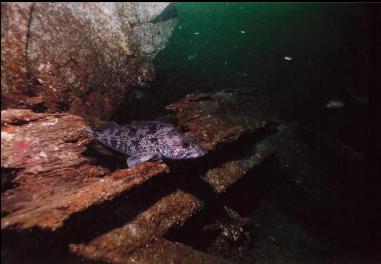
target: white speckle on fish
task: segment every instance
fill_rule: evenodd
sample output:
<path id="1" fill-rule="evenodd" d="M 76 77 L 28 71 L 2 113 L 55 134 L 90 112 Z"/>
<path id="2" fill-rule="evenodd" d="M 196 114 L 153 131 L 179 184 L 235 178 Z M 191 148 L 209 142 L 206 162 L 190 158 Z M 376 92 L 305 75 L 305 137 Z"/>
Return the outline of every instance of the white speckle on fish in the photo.
<path id="1" fill-rule="evenodd" d="M 328 108 L 333 109 L 339 109 L 344 107 L 345 105 L 345 103 L 340 100 L 331 100 L 327 102 L 325 106 Z"/>
<path id="2" fill-rule="evenodd" d="M 197 32 L 194 32 L 195 35 L 199 35 L 201 33 Z"/>
<path id="3" fill-rule="evenodd" d="M 241 34 L 245 34 L 246 32 L 243 30 L 240 31 Z"/>
<path id="4" fill-rule="evenodd" d="M 292 61 L 294 58 L 290 56 L 284 56 L 283 58 L 287 61 Z"/>

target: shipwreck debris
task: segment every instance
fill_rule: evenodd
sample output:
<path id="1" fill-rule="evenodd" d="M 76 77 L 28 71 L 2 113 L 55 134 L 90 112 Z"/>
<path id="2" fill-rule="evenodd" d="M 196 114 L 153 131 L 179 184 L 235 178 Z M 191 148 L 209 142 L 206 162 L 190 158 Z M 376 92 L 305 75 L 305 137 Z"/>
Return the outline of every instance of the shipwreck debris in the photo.
<path id="1" fill-rule="evenodd" d="M 75 244 L 70 246 L 71 251 L 82 256 L 95 260 L 100 260 L 113 263 L 131 263 L 137 257 L 143 257 L 135 252 L 152 243 L 154 247 L 161 246 L 154 241 L 164 235 L 170 228 L 177 226 L 181 226 L 189 217 L 202 208 L 202 202 L 192 195 L 184 192 L 179 189 L 168 195 L 161 198 L 146 210 L 138 214 L 134 219 L 123 226 L 112 230 L 94 239 L 87 243 Z"/>
<path id="2" fill-rule="evenodd" d="M 276 123 L 276 118 L 263 102 L 253 102 L 253 98 L 248 99 L 234 92 L 228 91 L 222 91 L 212 94 L 192 94 L 187 96 L 182 100 L 174 104 L 167 106 L 167 109 L 175 111 L 179 121 L 179 125 L 185 130 L 187 134 L 196 138 L 204 147 L 212 152 L 211 163 L 202 178 L 202 179 L 208 183 L 216 193 L 224 192 L 231 185 L 245 175 L 246 172 L 258 165 L 266 158 L 273 153 L 273 147 L 266 141 L 259 141 L 263 138 L 263 134 L 271 134 L 271 129 Z M 260 101 L 259 96 L 256 100 Z"/>
<path id="3" fill-rule="evenodd" d="M 43 228 L 54 230 L 62 226 L 64 221 L 73 213 L 84 210 L 91 206 L 113 198 L 161 173 L 168 172 L 168 167 L 163 164 L 152 162 L 146 163 L 134 169 L 122 169 L 112 172 L 108 169 L 92 163 L 91 159 L 82 155 L 90 140 L 82 134 L 85 124 L 80 117 L 68 114 L 44 114 L 34 113 L 29 110 L 19 110 L 9 109 L 1 112 L 2 121 L 1 144 L 2 167 L 18 170 L 12 181 L 16 186 L 1 193 L 1 207 L 6 216 L 1 218 L 1 228 L 6 229 L 13 227 L 19 229 L 26 229 L 37 226 Z"/>
<path id="4" fill-rule="evenodd" d="M 245 261 L 247 251 L 252 241 L 252 224 L 249 216 L 256 204 L 245 208 L 239 201 L 251 201 L 253 186 L 241 191 L 248 182 L 253 183 L 259 171 L 272 166 L 270 157 L 276 156 L 280 159 L 279 166 L 286 171 L 297 171 L 295 175 L 304 182 L 296 185 L 307 192 L 314 179 L 307 177 L 312 169 L 307 160 L 304 165 L 294 162 L 310 151 L 295 135 L 292 125 L 280 124 L 277 118 L 258 96 L 246 96 L 254 92 L 225 90 L 215 93 L 190 95 L 167 107 L 176 113 L 180 129 L 186 134 L 197 139 L 209 152 L 205 159 L 196 161 L 197 169 L 188 171 L 185 163 L 168 170 L 172 163 L 145 162 L 133 168 L 123 169 L 113 165 L 108 166 L 102 155 L 90 147 L 92 140 L 83 133 L 86 124 L 81 117 L 64 113 L 36 113 L 26 109 L 10 109 L 2 111 L 2 167 L 7 169 L 5 178 L 6 189 L 2 191 L 2 210 L 1 229 L 7 231 L 24 231 L 37 227 L 57 237 L 66 235 L 62 246 L 75 255 L 91 260 L 113 263 L 144 263 L 180 261 L 187 263 L 227 263 L 231 260 Z M 214 235 L 202 250 L 178 239 L 173 233 L 189 232 L 189 224 L 196 218 L 198 232 Z M 80 230 L 81 226 L 76 227 L 79 220 L 87 227 L 85 234 L 76 235 L 74 230 Z M 238 193 L 243 194 L 243 198 L 236 203 L 226 201 Z M 99 214 L 104 214 L 91 224 L 86 221 Z M 108 162 L 113 161 L 116 155 L 108 153 Z M 214 213 L 213 217 L 203 222 L 203 217 Z"/>

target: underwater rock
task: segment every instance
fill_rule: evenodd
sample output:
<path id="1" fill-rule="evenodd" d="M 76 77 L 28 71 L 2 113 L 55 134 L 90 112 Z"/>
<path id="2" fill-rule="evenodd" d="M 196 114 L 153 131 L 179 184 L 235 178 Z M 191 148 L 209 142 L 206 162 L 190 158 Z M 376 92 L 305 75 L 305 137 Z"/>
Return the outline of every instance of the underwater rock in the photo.
<path id="1" fill-rule="evenodd" d="M 132 87 L 144 86 L 155 77 L 152 60 L 159 50 L 163 48 L 171 34 L 176 22 L 176 12 L 173 4 L 165 3 L 30 3 L 20 4 L 2 3 L 1 24 L 2 109 L 9 108 L 31 108 L 35 106 L 27 101 L 27 97 L 40 97 L 40 111 L 56 112 L 67 111 L 82 116 L 87 122 L 107 119 L 125 98 L 126 92 Z"/>
<path id="2" fill-rule="evenodd" d="M 26 51 L 27 45 L 27 38 L 29 26 L 30 10 L 33 3 L 15 3 L 11 4 L 2 2 L 1 5 L 1 107 L 2 109 L 6 107 L 24 103 L 25 96 L 28 92 L 29 82 L 28 84 L 27 67 L 27 55 Z"/>
<path id="3" fill-rule="evenodd" d="M 258 165 L 267 157 L 273 153 L 272 145 L 265 141 L 260 141 L 264 134 L 269 133 L 268 129 L 272 127 L 276 122 L 276 118 L 259 96 L 242 96 L 238 91 L 228 91 L 224 90 L 213 94 L 192 94 L 174 104 L 167 106 L 167 109 L 175 111 L 179 121 L 179 125 L 185 130 L 187 134 L 197 139 L 204 147 L 212 152 L 211 159 L 214 164 L 201 178 L 208 183 L 216 193 L 221 193 L 246 174 L 246 172 Z"/>
<path id="4" fill-rule="evenodd" d="M 152 243 L 147 244 L 137 249 L 131 253 L 127 256 L 119 258 L 120 257 L 115 256 L 115 258 L 109 257 L 104 258 L 110 263 L 119 263 L 123 264 L 132 263 L 187 263 L 191 264 L 196 263 L 224 264 L 233 263 L 229 261 L 194 249 L 181 243 L 177 242 L 172 242 L 162 238 L 157 238 L 152 241 Z"/>
<path id="5" fill-rule="evenodd" d="M 233 184 L 242 177 L 250 170 L 262 163 L 262 161 L 275 152 L 271 144 L 265 140 L 262 142 L 260 142 L 253 147 L 250 153 L 246 156 L 242 158 L 238 158 L 234 160 L 230 160 L 225 162 L 220 166 L 209 169 L 206 173 L 202 178 L 204 181 L 208 182 L 216 193 L 220 193 L 225 191 Z"/>
<path id="6" fill-rule="evenodd" d="M 239 213 L 225 205 L 224 208 L 227 217 L 221 218 L 223 217 L 218 218 L 211 224 L 209 224 L 203 227 L 203 230 L 213 230 L 218 232 L 217 235 L 213 241 L 208 247 L 207 252 L 221 257 L 233 259 L 239 263 L 247 263 L 240 257 L 245 249 L 247 248 L 251 241 L 250 230 L 251 222 L 250 218 L 245 217 L 241 217 Z"/>
<path id="7" fill-rule="evenodd" d="M 298 122 L 292 122 L 290 123 L 286 123 L 280 124 L 277 128 L 277 132 L 270 136 L 268 139 L 272 145 L 276 152 L 277 159 L 280 166 L 291 182 L 295 183 L 298 187 L 310 195 L 310 197 L 315 196 L 313 193 L 324 193 L 328 196 L 332 196 L 334 195 L 332 191 L 326 189 L 328 185 L 325 181 L 329 177 L 328 170 L 322 160 L 318 158 L 315 151 L 307 144 L 304 141 L 300 136 L 298 130 L 300 130 Z M 328 199 L 332 201 L 334 199 Z"/>
<path id="8" fill-rule="evenodd" d="M 194 137 L 200 142 L 209 150 L 215 149 L 220 145 L 226 144 L 237 141 L 240 137 L 247 133 L 254 133 L 273 124 L 275 119 L 271 112 L 263 102 L 252 101 L 257 97 L 250 97 L 242 96 L 233 91 L 224 90 L 213 94 L 191 94 L 186 96 L 183 100 L 167 106 L 167 109 L 175 112 L 178 118 L 180 126 L 185 130 L 187 134 Z"/>
<path id="9" fill-rule="evenodd" d="M 28 173 L 35 174 L 42 173 L 68 166 L 70 164 L 74 166 L 83 164 L 86 160 L 80 155 L 85 149 L 90 140 L 85 137 L 81 136 L 81 132 L 85 126 L 83 119 L 77 116 L 62 113 L 52 114 L 45 114 L 35 113 L 28 109 L 9 109 L 1 111 L 1 157 L 2 167 L 23 169 L 24 174 Z"/>
<path id="10" fill-rule="evenodd" d="M 161 198 L 144 211 L 140 213 L 130 221 L 123 226 L 112 230 L 97 237 L 89 242 L 80 244 L 72 244 L 70 247 L 71 251 L 81 256 L 94 260 L 112 263 L 130 263 L 140 259 L 154 260 L 159 249 L 165 245 L 164 249 L 171 248 L 171 244 L 160 238 L 171 228 L 175 226 L 181 226 L 190 217 L 196 212 L 202 208 L 202 203 L 197 198 L 190 194 L 176 189 L 175 191 Z M 181 258 L 184 256 L 178 252 L 177 256 Z M 161 254 L 160 258 L 168 258 Z M 156 260 L 148 263 L 158 263 Z M 159 243 L 157 239 L 164 242 Z M 169 260 L 174 257 L 168 257 Z"/>
<path id="11" fill-rule="evenodd" d="M 112 199 L 125 191 L 135 187 L 157 175 L 168 171 L 168 166 L 151 161 L 131 169 L 120 169 L 111 173 L 110 169 L 94 164 L 90 157 L 83 156 L 86 146 L 91 140 L 82 134 L 85 124 L 82 118 L 69 114 L 60 113 L 52 114 L 35 113 L 29 110 L 9 109 L 1 112 L 1 157 L 2 169 L 13 170 L 14 174 L 12 181 L 13 187 L 2 192 L 1 197 L 1 229 L 26 229 L 37 227 L 54 230 L 62 226 L 64 221 L 72 214 L 86 209 L 93 205 Z"/>
<path id="12" fill-rule="evenodd" d="M 124 12 L 121 16 L 125 16 L 129 23 L 131 28 L 130 34 L 131 33 L 135 42 L 137 42 L 141 51 L 146 56 L 153 59 L 158 52 L 165 47 L 167 41 L 170 37 L 177 22 L 177 12 L 174 3 L 158 2 L 130 2 L 125 4 Z"/>

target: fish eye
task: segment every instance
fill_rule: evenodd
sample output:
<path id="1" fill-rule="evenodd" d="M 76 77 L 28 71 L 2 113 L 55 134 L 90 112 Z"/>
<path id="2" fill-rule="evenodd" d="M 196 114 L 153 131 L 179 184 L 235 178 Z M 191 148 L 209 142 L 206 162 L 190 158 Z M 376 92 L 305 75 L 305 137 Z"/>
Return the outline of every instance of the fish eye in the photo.
<path id="1" fill-rule="evenodd" d="M 184 148 L 188 148 L 190 145 L 190 143 L 188 142 L 183 142 L 182 145 Z"/>

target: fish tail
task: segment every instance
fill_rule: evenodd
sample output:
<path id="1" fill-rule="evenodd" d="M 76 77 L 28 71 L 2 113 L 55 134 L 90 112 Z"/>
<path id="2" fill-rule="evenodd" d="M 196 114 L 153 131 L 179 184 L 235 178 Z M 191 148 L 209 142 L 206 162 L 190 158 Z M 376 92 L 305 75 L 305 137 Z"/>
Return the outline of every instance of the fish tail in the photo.
<path id="1" fill-rule="evenodd" d="M 83 131 L 83 134 L 88 136 L 95 137 L 95 133 L 91 127 L 88 126 L 87 125 Z"/>

